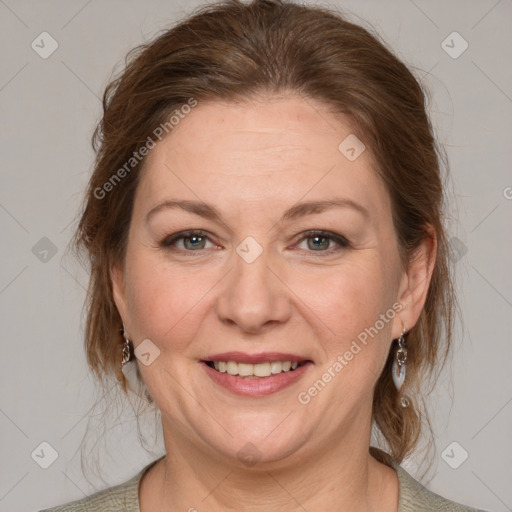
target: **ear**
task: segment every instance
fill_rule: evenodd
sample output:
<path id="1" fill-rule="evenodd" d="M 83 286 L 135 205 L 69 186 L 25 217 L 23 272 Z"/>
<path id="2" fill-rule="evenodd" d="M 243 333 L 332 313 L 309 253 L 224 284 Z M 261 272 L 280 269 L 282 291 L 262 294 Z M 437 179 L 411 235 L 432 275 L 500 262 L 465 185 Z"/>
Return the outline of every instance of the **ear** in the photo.
<path id="1" fill-rule="evenodd" d="M 125 287 L 124 282 L 124 272 L 122 268 L 117 265 L 112 265 L 110 268 L 110 276 L 112 284 L 113 298 L 116 306 L 123 321 L 127 322 L 126 321 L 128 317 L 127 313 L 128 311 L 127 304 Z"/>
<path id="2" fill-rule="evenodd" d="M 425 303 L 433 272 L 435 265 L 437 250 L 437 239 L 436 232 L 429 224 L 426 228 L 426 233 L 423 240 L 412 256 L 406 269 L 404 269 L 399 288 L 398 301 L 403 307 L 398 316 L 399 321 L 394 323 L 392 335 L 394 339 L 398 338 L 404 328 L 408 330 L 412 329 L 416 324 L 419 318 Z"/>

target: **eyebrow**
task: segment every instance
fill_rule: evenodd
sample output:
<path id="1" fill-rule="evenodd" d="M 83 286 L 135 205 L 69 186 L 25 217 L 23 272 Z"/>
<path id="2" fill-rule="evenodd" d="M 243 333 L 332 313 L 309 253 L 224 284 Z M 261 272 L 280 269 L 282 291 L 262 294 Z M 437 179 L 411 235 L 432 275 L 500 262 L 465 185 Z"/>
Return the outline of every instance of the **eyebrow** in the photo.
<path id="1" fill-rule="evenodd" d="M 281 221 L 296 219 L 311 214 L 320 213 L 328 209 L 337 207 L 342 208 L 350 208 L 358 212 L 367 218 L 370 216 L 368 211 L 365 207 L 358 203 L 349 199 L 341 198 L 336 198 L 329 200 L 310 201 L 297 204 L 285 211 L 281 218 Z M 220 214 L 213 206 L 203 202 L 187 200 L 167 200 L 160 203 L 150 210 L 146 216 L 146 221 L 162 210 L 179 208 L 207 219 L 225 224 Z"/>

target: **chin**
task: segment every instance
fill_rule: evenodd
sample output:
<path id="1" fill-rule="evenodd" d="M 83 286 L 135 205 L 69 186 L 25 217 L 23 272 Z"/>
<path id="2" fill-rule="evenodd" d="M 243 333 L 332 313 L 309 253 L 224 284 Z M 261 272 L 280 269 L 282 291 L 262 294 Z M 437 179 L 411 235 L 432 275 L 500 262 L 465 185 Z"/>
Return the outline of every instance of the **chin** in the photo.
<path id="1" fill-rule="evenodd" d="M 293 463 L 302 451 L 306 438 L 303 427 L 297 423 L 297 419 L 289 424 L 292 414 L 286 419 L 288 413 L 279 415 L 279 420 L 276 415 L 253 415 L 249 417 L 224 418 L 227 424 L 236 425 L 236 427 L 228 428 L 229 434 L 224 431 L 218 424 L 202 424 L 197 431 L 203 442 L 214 454 L 214 458 L 222 457 L 231 465 L 242 467 L 258 469 L 268 469 Z"/>

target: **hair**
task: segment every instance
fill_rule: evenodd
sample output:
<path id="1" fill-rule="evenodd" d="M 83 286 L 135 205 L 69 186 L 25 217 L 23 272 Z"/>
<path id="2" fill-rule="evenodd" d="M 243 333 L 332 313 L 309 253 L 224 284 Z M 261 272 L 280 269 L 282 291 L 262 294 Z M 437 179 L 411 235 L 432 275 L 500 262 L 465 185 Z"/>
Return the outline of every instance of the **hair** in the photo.
<path id="1" fill-rule="evenodd" d="M 130 51 L 123 72 L 109 83 L 103 96 L 103 116 L 96 129 L 92 140 L 96 158 L 74 243 L 80 254 L 84 249 L 91 270 L 86 307 L 85 344 L 88 364 L 103 383 L 106 376 L 115 377 L 126 392 L 120 361 L 122 352 L 121 318 L 114 302 L 110 271 L 113 266 L 123 266 L 135 194 L 145 159 L 143 148 L 158 126 L 168 126 L 172 114 L 192 101 L 245 101 L 262 94 L 293 93 L 316 100 L 350 119 L 354 132 L 368 148 L 391 199 L 393 221 L 403 265 L 407 265 L 422 241 L 434 231 L 437 241 L 436 261 L 425 304 L 418 322 L 407 334 L 408 351 L 406 392 L 412 402 L 410 407 L 402 408 L 392 380 L 393 346 L 374 392 L 372 419 L 393 457 L 400 462 L 416 448 L 426 417 L 420 406 L 425 396 L 424 382 L 431 382 L 439 361 L 446 362 L 452 331 L 454 299 L 447 241 L 443 221 L 443 188 L 441 172 L 444 155 L 436 142 L 426 108 L 426 93 L 406 65 L 389 50 L 376 34 L 326 8 L 312 7 L 274 0 L 254 0 L 249 5 L 236 0 L 228 0 L 203 7 L 153 40 Z"/>

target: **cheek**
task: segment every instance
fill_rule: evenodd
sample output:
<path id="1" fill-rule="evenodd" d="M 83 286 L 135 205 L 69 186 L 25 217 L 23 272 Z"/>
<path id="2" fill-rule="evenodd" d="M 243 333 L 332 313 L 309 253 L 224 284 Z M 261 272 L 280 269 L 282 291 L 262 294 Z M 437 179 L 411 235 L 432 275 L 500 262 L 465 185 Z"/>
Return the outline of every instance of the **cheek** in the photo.
<path id="1" fill-rule="evenodd" d="M 311 309 L 328 331 L 339 339 L 347 339 L 347 335 L 355 336 L 366 328 L 374 325 L 379 316 L 392 306 L 394 299 L 394 288 L 392 276 L 383 268 L 379 261 L 371 261 L 367 260 L 354 264 L 345 264 L 317 273 L 302 273 L 301 280 L 297 279 L 297 293 Z"/>
<path id="2" fill-rule="evenodd" d="M 396 297 L 394 273 L 382 263 L 381 258 L 360 258 L 357 263 L 342 265 L 325 273 L 323 280 L 310 276 L 302 281 L 298 296 L 308 297 L 307 304 L 315 314 L 318 331 L 316 337 L 323 353 L 322 362 L 315 377 L 321 378 L 327 371 L 340 376 L 324 398 L 330 400 L 339 407 L 346 407 L 348 392 L 353 399 L 360 398 L 362 393 L 371 393 L 374 384 L 381 372 L 386 360 L 391 339 L 391 329 L 398 310 L 394 305 Z"/>
<path id="3" fill-rule="evenodd" d="M 285 284 L 278 293 L 286 294 L 294 306 L 292 314 L 297 325 L 308 324 L 306 329 L 311 331 L 325 362 L 331 361 L 347 350 L 353 341 L 373 327 L 379 319 L 393 304 L 393 281 L 390 270 L 386 269 L 385 260 L 374 251 L 352 253 L 343 263 L 330 266 L 272 265 Z M 219 319 L 215 317 L 215 302 L 225 290 L 222 280 L 229 268 L 222 266 L 172 264 L 165 260 L 165 254 L 142 249 L 127 255 L 127 277 L 126 282 L 128 302 L 134 341 L 149 338 L 163 350 L 183 353 L 196 338 L 206 337 L 200 330 L 207 324 L 214 329 L 219 326 Z M 372 330 L 368 340 L 389 339 L 390 320 L 382 326 L 378 325 L 377 334 Z M 293 330 L 290 324 L 287 329 Z"/>
<path id="4" fill-rule="evenodd" d="M 185 347 L 194 336 L 201 323 L 198 316 L 219 279 L 218 271 L 172 265 L 165 261 L 161 255 L 150 251 L 134 251 L 127 260 L 127 292 L 129 311 L 132 322 L 135 340 L 150 339 L 162 349 L 180 350 Z"/>

